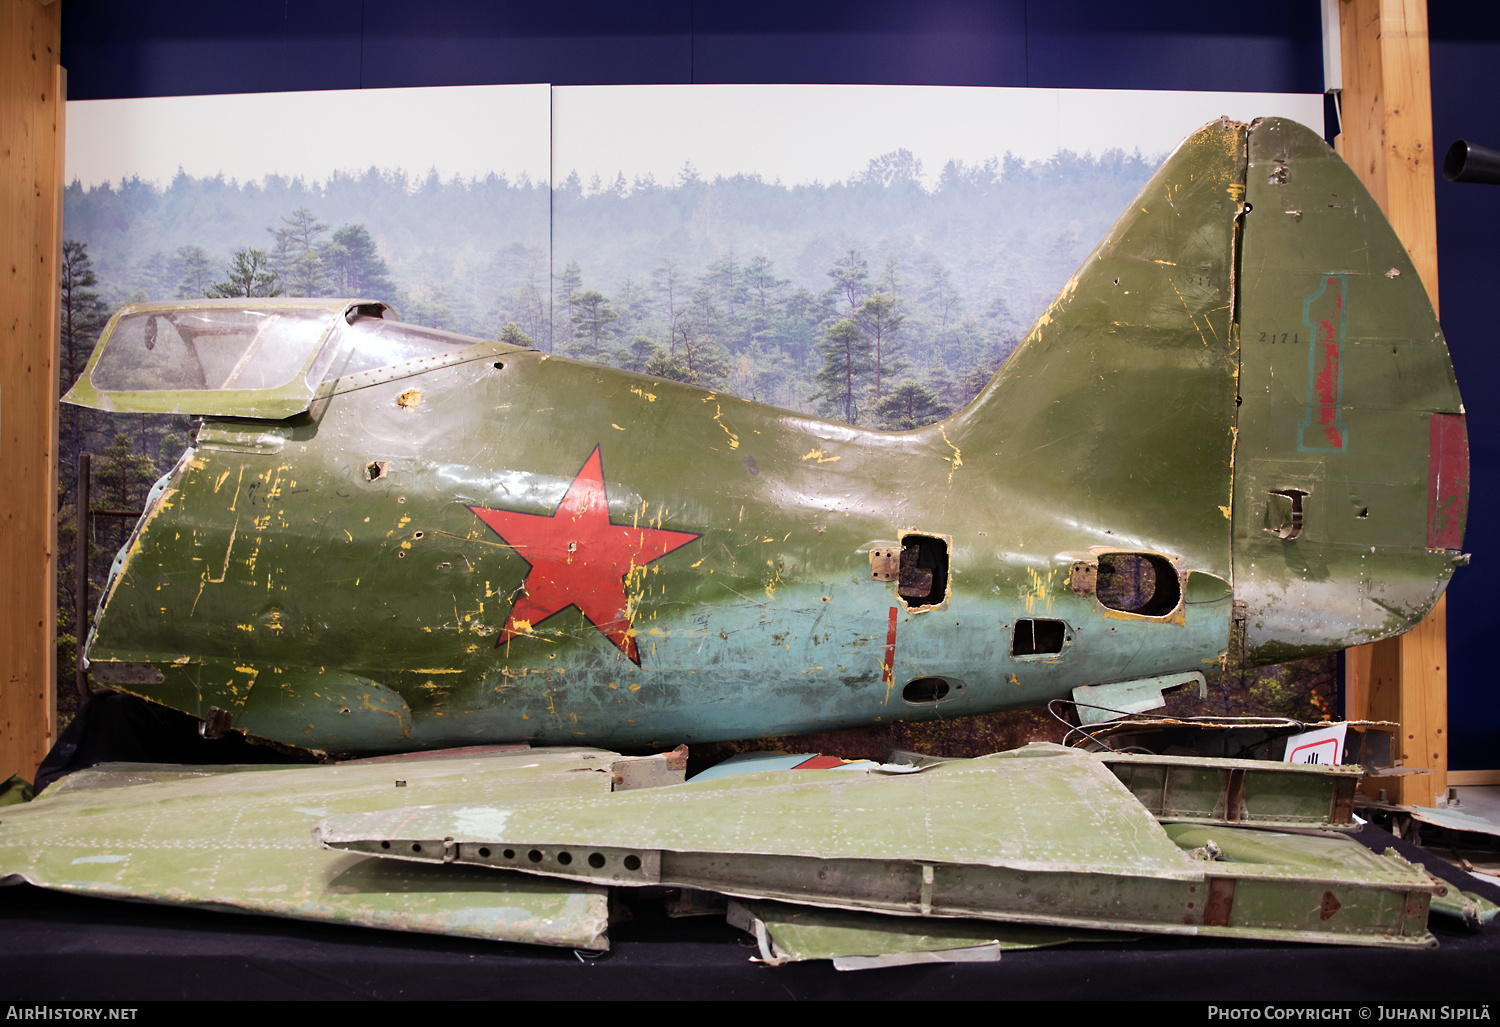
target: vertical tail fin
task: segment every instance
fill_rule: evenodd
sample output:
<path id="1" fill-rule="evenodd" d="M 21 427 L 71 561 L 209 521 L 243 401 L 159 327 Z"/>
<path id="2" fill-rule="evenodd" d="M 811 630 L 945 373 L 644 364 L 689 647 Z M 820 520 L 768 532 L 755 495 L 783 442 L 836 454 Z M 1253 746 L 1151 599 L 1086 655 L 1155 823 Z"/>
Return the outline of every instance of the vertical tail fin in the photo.
<path id="1" fill-rule="evenodd" d="M 1181 568 L 1189 607 L 1229 620 L 1229 586 L 1246 622 L 1246 661 L 1273 662 L 1386 637 L 1412 627 L 1430 610 L 1458 562 L 1467 498 L 1467 452 L 1459 394 L 1441 330 L 1406 251 L 1357 177 L 1314 132 L 1290 122 L 1269 118 L 1248 126 L 1221 119 L 1188 138 L 1148 183 L 975 403 L 948 423 L 943 441 L 962 450 L 964 463 L 1003 483 L 995 497 L 1018 539 L 1062 553 L 1117 548 L 1162 553 Z"/>
<path id="2" fill-rule="evenodd" d="M 991 479 L 1013 482 L 1019 495 L 1006 506 L 1006 519 L 1022 540 L 1076 552 L 1094 547 L 1148 549 L 1220 578 L 1226 592 L 1230 574 L 1230 512 L 1237 353 L 1231 317 L 1235 240 L 1244 187 L 1245 126 L 1221 119 L 1185 140 L 1151 179 L 1028 334 L 993 381 L 947 431 L 968 466 L 988 459 Z"/>

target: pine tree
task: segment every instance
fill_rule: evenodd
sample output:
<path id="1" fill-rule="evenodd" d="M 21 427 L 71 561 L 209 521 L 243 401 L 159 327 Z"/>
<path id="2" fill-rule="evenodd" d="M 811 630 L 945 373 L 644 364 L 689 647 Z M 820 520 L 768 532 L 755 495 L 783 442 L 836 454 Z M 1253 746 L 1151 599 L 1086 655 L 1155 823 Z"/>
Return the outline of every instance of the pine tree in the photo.
<path id="1" fill-rule="evenodd" d="M 194 299 L 206 296 L 211 285 L 214 271 L 214 263 L 208 252 L 200 246 L 188 245 L 180 248 L 176 253 L 177 262 L 180 272 L 175 294 L 176 299 Z"/>
<path id="2" fill-rule="evenodd" d="M 898 430 L 910 430 L 939 420 L 952 412 L 952 408 L 941 402 L 940 398 L 922 384 L 909 378 L 901 381 L 876 404 L 875 411 L 878 421 L 886 428 Z"/>
<path id="3" fill-rule="evenodd" d="M 93 288 L 98 282 L 85 244 L 75 241 L 65 241 L 63 249 L 63 257 L 60 268 L 61 342 L 62 346 L 61 385 L 64 392 L 71 386 L 81 372 L 93 345 L 108 318 L 108 311 Z"/>
<path id="4" fill-rule="evenodd" d="M 133 271 L 136 290 L 144 294 L 147 300 L 161 300 L 169 297 L 174 288 L 173 280 L 177 277 L 174 272 L 173 263 L 163 251 L 158 250 L 150 254 L 136 265 Z"/>
<path id="5" fill-rule="evenodd" d="M 521 308 L 521 317 L 518 324 L 534 338 L 546 341 L 546 346 L 549 351 L 553 348 L 552 334 L 553 328 L 552 312 L 553 308 L 550 295 L 544 298 L 537 284 L 549 259 L 548 249 L 537 245 L 528 252 L 527 278 L 520 297 L 525 303 Z"/>
<path id="6" fill-rule="evenodd" d="M 963 303 L 962 297 L 953 286 L 950 272 L 941 262 L 935 261 L 929 266 L 929 285 L 922 293 L 921 301 L 938 316 L 938 327 L 940 332 L 947 329 L 951 319 L 955 318 L 962 309 Z"/>
<path id="7" fill-rule="evenodd" d="M 833 289 L 849 303 L 851 313 L 857 309 L 867 292 L 868 268 L 867 262 L 856 249 L 851 248 L 844 257 L 840 258 L 827 273 L 833 281 Z"/>
<path id="8" fill-rule="evenodd" d="M 80 454 L 85 451 L 85 432 L 98 415 L 70 404 L 61 419 L 58 452 L 58 497 L 57 532 L 59 657 L 68 660 L 58 664 L 59 683 L 65 687 L 58 695 L 71 695 L 75 649 L 66 642 L 76 643 L 77 634 L 74 624 L 76 570 L 73 556 L 79 528 L 76 485 Z M 98 284 L 85 244 L 72 240 L 64 242 L 60 271 L 61 357 L 59 364 L 59 385 L 62 392 L 70 388 L 81 374 L 93 346 L 108 319 L 108 310 L 92 287 Z"/>
<path id="9" fill-rule="evenodd" d="M 871 340 L 852 319 L 844 318 L 830 327 L 819 347 L 824 359 L 824 365 L 813 378 L 822 391 L 809 398 L 822 400 L 821 407 L 827 413 L 841 412 L 846 423 L 855 424 L 858 417 L 858 399 L 874 372 L 874 354 Z"/>
<path id="10" fill-rule="evenodd" d="M 535 340 L 520 329 L 515 323 L 511 322 L 505 325 L 500 334 L 499 341 L 508 345 L 529 348 L 535 348 Z"/>
<path id="11" fill-rule="evenodd" d="M 722 388 L 731 369 L 727 354 L 707 328 L 705 322 L 711 323 L 711 317 L 705 318 L 703 305 L 696 304 L 681 313 L 672 327 L 673 347 L 665 353 L 659 352 L 647 366 L 646 373 L 708 388 Z"/>
<path id="12" fill-rule="evenodd" d="M 654 354 L 644 367 L 644 373 L 651 376 L 697 386 L 698 382 L 695 372 L 684 362 L 673 356 L 664 349 L 657 347 Z"/>
<path id="13" fill-rule="evenodd" d="M 682 288 L 682 274 L 677 261 L 663 255 L 651 273 L 652 283 L 660 302 L 664 304 L 665 319 L 668 325 L 676 323 L 679 294 Z"/>
<path id="14" fill-rule="evenodd" d="M 902 373 L 908 365 L 901 359 L 897 336 L 906 315 L 898 311 L 895 300 L 883 292 L 875 292 L 862 303 L 855 314 L 854 320 L 869 337 L 874 355 L 873 379 L 874 398 L 878 402 L 882 398 L 884 380 Z"/>
<path id="15" fill-rule="evenodd" d="M 618 354 L 619 366 L 625 369 L 638 372 L 646 370 L 657 354 L 665 351 L 648 337 L 637 335 L 633 341 Z"/>
<path id="16" fill-rule="evenodd" d="M 751 321 L 751 338 L 760 347 L 764 348 L 774 336 L 778 301 L 775 295 L 791 283 L 787 280 L 776 276 L 773 262 L 766 256 L 756 255 L 745 268 L 744 279 L 749 292 L 752 310 Z"/>
<path id="17" fill-rule="evenodd" d="M 258 297 L 272 297 L 282 295 L 278 275 L 271 269 L 268 255 L 263 251 L 250 248 L 236 251 L 229 267 L 227 281 L 213 283 L 205 293 L 209 298 Z"/>
<path id="18" fill-rule="evenodd" d="M 270 265 L 293 296 L 315 296 L 320 294 L 325 281 L 325 270 L 320 251 L 321 247 L 320 238 L 330 227 L 319 221 L 306 206 L 298 208 L 291 216 L 283 219 L 283 227 L 269 230 L 275 238 L 275 247 L 270 257 Z"/>
<path id="19" fill-rule="evenodd" d="M 335 231 L 330 242 L 321 250 L 321 262 L 326 271 L 327 286 L 334 295 L 353 298 L 392 299 L 397 291 L 388 277 L 387 264 L 379 255 L 375 244 L 363 224 L 343 225 Z"/>
<path id="20" fill-rule="evenodd" d="M 608 298 L 594 289 L 577 295 L 574 299 L 572 321 L 574 328 L 574 342 L 569 348 L 570 352 L 597 361 L 605 360 L 609 355 L 608 340 L 610 324 L 618 320 L 618 314 L 608 306 Z"/>
<path id="21" fill-rule="evenodd" d="M 649 305 L 644 292 L 634 279 L 627 276 L 618 287 L 612 301 L 612 308 L 618 313 L 619 317 L 612 331 L 620 337 L 633 336 L 641 331 L 639 324 L 649 316 Z"/>
<path id="22" fill-rule="evenodd" d="M 582 278 L 581 267 L 578 261 L 572 260 L 565 265 L 562 273 L 556 276 L 557 288 L 554 293 L 554 307 L 556 299 L 561 299 L 566 305 L 565 316 L 571 324 L 575 313 L 576 296 L 582 290 Z"/>

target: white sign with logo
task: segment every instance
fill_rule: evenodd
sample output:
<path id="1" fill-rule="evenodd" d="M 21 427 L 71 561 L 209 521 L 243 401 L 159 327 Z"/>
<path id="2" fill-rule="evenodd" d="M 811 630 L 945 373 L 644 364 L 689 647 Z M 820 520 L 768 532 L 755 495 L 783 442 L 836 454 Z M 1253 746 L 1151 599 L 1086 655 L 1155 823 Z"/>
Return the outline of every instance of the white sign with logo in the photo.
<path id="1" fill-rule="evenodd" d="M 1343 759 L 1347 724 L 1342 721 L 1290 736 L 1286 740 L 1285 763 L 1337 765 Z"/>

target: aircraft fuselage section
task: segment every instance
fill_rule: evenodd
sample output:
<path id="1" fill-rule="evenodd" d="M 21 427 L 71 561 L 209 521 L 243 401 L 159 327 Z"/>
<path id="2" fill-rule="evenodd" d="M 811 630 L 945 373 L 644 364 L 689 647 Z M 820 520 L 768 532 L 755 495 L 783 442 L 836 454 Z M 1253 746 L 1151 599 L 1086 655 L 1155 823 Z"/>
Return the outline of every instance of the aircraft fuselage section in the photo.
<path id="1" fill-rule="evenodd" d="M 1120 534 L 1130 518 L 1092 525 L 1027 490 L 1027 475 L 997 473 L 1004 447 L 976 450 L 962 422 L 894 436 L 813 420 L 739 399 L 498 346 L 485 358 L 332 395 L 304 427 L 209 423 L 136 535 L 98 626 L 91 659 L 156 664 L 161 684 L 121 686 L 205 715 L 217 707 L 247 732 L 314 748 L 376 750 L 507 738 L 634 745 L 750 736 L 1036 705 L 1080 685 L 1205 667 L 1224 652 L 1229 624 L 1228 581 L 1181 565 L 1186 600 L 1161 616 L 1126 616 L 1071 588 L 1072 565 L 1113 548 L 1172 552 L 1157 540 Z"/>
<path id="2" fill-rule="evenodd" d="M 1469 475 L 1463 410 L 1443 336 L 1408 255 L 1355 175 L 1309 129 L 1273 119 L 1246 126 L 1223 120 L 1206 125 L 1170 156 L 974 401 L 946 420 L 908 433 L 879 433 L 605 367 L 399 324 L 382 302 L 332 299 L 136 305 L 116 315 L 69 400 L 105 409 L 215 413 L 169 478 L 119 559 L 88 650 L 95 679 L 282 743 L 340 751 L 376 751 L 525 739 L 629 747 L 789 733 L 1036 705 L 1080 686 L 1189 675 L 1220 663 L 1234 633 L 1246 665 L 1272 663 L 1390 637 L 1421 621 L 1460 564 Z"/>

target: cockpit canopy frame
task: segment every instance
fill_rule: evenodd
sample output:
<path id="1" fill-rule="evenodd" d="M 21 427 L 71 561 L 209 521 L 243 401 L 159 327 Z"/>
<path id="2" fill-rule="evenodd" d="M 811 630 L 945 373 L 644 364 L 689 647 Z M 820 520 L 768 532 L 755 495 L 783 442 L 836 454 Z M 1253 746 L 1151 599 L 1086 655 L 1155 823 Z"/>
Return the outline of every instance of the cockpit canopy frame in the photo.
<path id="1" fill-rule="evenodd" d="M 86 368 L 62 402 L 114 412 L 175 413 L 220 417 L 282 420 L 307 412 L 317 397 L 337 391 L 339 381 L 364 376 L 378 368 L 411 368 L 411 373 L 472 358 L 475 348 L 488 350 L 483 340 L 401 323 L 394 309 L 380 300 L 276 297 L 142 303 L 121 308 L 107 323 Z"/>

